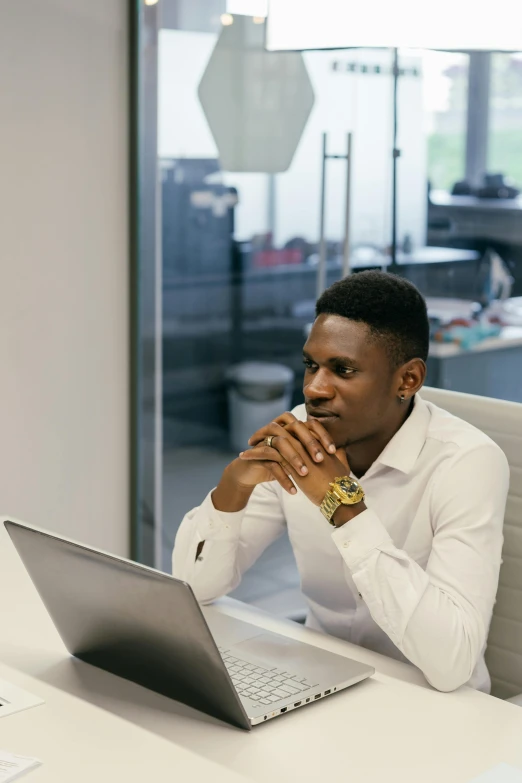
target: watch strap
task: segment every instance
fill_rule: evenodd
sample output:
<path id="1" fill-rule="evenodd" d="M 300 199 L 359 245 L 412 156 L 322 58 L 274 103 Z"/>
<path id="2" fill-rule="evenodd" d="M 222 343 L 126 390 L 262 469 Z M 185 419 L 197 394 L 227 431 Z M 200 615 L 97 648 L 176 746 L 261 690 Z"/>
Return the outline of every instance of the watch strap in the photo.
<path id="1" fill-rule="evenodd" d="M 354 479 L 352 479 L 348 476 L 336 477 L 330 484 L 330 488 L 326 493 L 320 506 L 320 510 L 329 523 L 336 526 L 332 519 L 336 511 L 340 505 L 354 505 L 362 502 L 365 498 L 365 494 L 360 484 Z"/>
<path id="2" fill-rule="evenodd" d="M 330 490 L 326 494 L 320 506 L 320 511 L 330 524 L 332 524 L 332 518 L 335 512 L 342 504 L 340 499 Z"/>

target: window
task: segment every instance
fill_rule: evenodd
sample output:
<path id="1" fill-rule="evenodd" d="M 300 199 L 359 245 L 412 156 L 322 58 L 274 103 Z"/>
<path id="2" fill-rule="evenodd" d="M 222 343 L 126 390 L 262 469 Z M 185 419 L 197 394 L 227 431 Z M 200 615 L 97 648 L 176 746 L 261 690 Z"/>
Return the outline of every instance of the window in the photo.
<path id="1" fill-rule="evenodd" d="M 522 188 L 522 53 L 516 54 L 493 54 L 491 62 L 491 81 L 490 85 L 489 118 L 488 173 L 501 173 L 512 179 L 516 186 Z"/>
<path id="2" fill-rule="evenodd" d="M 428 178 L 433 189 L 451 190 L 455 182 L 465 178 L 469 56 L 459 53 L 424 51 L 422 55 L 424 83 L 424 104 L 428 150 Z"/>

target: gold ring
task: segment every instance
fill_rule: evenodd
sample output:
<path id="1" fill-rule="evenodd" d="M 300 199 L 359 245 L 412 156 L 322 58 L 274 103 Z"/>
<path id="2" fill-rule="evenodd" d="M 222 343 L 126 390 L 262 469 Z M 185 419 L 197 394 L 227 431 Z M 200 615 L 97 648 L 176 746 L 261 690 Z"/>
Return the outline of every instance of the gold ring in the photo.
<path id="1" fill-rule="evenodd" d="M 275 436 L 271 435 L 270 435 L 265 438 L 265 445 L 270 448 L 272 447 L 272 443 L 274 439 Z"/>

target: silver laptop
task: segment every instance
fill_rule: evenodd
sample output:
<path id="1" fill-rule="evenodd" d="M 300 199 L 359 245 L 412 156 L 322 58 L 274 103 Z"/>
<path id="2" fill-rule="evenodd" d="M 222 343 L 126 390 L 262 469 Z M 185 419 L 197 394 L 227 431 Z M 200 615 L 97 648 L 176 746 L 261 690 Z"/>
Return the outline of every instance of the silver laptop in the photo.
<path id="1" fill-rule="evenodd" d="M 372 668 L 349 659 L 259 628 L 226 615 L 210 607 L 200 607 L 189 585 L 153 569 L 98 551 L 19 522 L 4 520 L 4 524 L 41 598 L 69 652 L 77 658 L 191 706 L 235 726 L 248 730 L 253 726 L 336 693 L 371 676 L 375 672 Z"/>

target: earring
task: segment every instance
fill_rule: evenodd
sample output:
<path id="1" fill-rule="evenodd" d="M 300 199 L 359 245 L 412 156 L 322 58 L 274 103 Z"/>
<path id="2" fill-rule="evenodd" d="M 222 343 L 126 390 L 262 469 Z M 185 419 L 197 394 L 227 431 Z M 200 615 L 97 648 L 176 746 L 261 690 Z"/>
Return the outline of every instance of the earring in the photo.
<path id="1" fill-rule="evenodd" d="M 399 395 L 399 403 L 402 404 L 405 402 L 405 396 L 403 395 Z"/>

